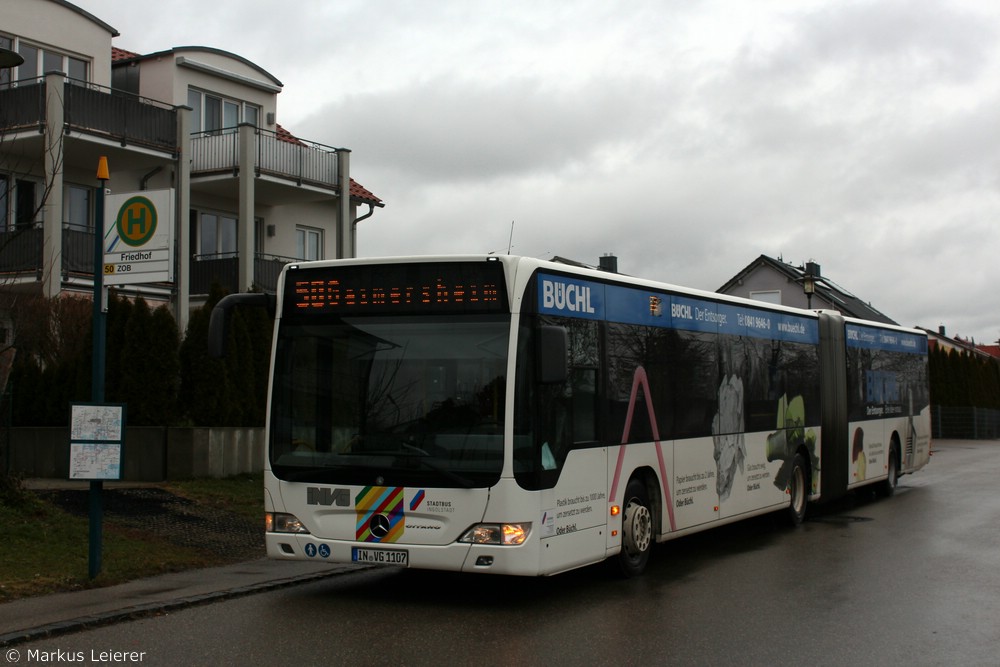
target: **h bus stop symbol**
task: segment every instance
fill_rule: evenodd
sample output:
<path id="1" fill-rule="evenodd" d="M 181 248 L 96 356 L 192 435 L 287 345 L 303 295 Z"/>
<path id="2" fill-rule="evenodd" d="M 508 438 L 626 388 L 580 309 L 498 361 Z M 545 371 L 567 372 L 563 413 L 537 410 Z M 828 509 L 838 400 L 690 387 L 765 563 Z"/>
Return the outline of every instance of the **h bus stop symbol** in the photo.
<path id="1" fill-rule="evenodd" d="M 143 196 L 136 196 L 128 199 L 119 209 L 116 220 L 116 228 L 120 239 L 127 245 L 134 247 L 142 246 L 153 237 L 157 226 L 157 217 L 156 208 L 150 200 Z"/>

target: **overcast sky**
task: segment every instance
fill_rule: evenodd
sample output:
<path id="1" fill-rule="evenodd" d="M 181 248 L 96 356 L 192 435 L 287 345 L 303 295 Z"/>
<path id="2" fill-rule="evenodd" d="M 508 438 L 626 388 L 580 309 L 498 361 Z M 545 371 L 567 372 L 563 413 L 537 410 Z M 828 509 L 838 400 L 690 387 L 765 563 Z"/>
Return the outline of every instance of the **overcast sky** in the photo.
<path id="1" fill-rule="evenodd" d="M 359 255 L 508 251 L 547 259 L 555 254 L 595 264 L 602 254 L 615 253 L 621 272 L 714 291 L 761 253 L 798 265 L 813 259 L 832 280 L 904 325 L 918 325 L 991 343 L 1000 336 L 1000 4 L 994 0 L 762 1 L 545 1 L 259 0 L 129 0 L 71 0 L 119 30 L 114 45 L 143 54 L 189 44 L 229 50 L 256 63 L 283 82 L 277 121 L 299 137 L 352 150 L 351 175 L 387 204 L 359 226 Z"/>

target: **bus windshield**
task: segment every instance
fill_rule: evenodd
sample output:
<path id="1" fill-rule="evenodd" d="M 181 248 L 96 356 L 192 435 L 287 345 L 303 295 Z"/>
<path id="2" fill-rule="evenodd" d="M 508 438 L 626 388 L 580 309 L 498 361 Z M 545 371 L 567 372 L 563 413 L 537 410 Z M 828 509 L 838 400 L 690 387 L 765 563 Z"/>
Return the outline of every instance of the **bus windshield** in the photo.
<path id="1" fill-rule="evenodd" d="M 279 479 L 331 484 L 418 486 L 474 488 L 496 484 L 502 467 L 504 409 L 510 315 L 416 315 L 410 316 L 284 318 L 279 329 L 274 365 L 269 456 L 272 470 Z"/>

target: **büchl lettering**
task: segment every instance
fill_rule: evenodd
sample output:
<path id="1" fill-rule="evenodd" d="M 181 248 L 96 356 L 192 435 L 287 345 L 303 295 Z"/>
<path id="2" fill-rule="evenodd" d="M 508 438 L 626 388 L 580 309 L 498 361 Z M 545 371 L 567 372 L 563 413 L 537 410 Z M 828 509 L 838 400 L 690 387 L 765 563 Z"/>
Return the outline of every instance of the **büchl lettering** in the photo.
<path id="1" fill-rule="evenodd" d="M 542 289 L 543 307 L 551 309 L 563 310 L 571 312 L 588 313 L 592 314 L 596 312 L 592 304 L 591 287 L 570 283 L 559 283 L 547 280 L 542 280 Z"/>

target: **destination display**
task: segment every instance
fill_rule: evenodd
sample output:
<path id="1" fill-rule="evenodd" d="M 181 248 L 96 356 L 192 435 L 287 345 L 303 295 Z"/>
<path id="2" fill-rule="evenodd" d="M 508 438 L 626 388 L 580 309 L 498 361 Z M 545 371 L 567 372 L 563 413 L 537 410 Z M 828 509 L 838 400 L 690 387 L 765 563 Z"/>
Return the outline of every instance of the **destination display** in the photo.
<path id="1" fill-rule="evenodd" d="M 498 262 L 456 262 L 398 265 L 333 266 L 289 268 L 285 277 L 284 315 L 304 314 L 389 313 L 495 313 L 508 312 L 503 266 Z"/>

